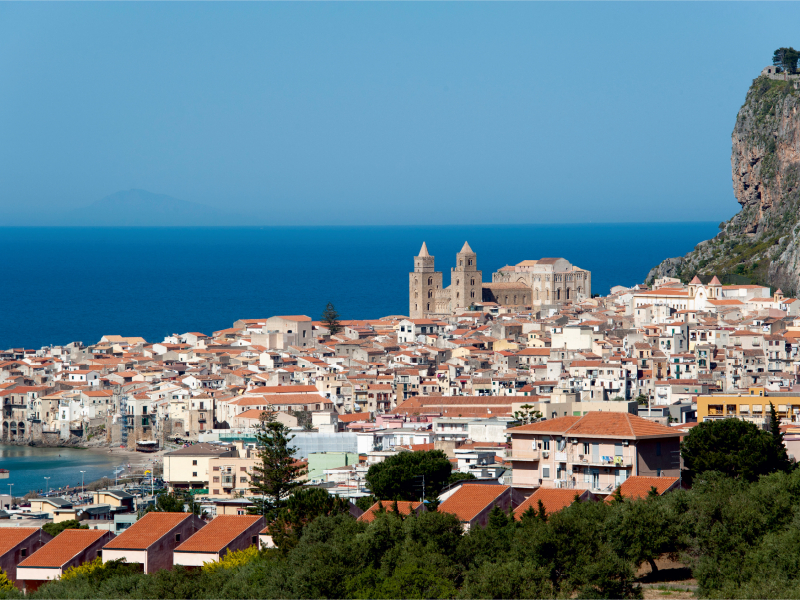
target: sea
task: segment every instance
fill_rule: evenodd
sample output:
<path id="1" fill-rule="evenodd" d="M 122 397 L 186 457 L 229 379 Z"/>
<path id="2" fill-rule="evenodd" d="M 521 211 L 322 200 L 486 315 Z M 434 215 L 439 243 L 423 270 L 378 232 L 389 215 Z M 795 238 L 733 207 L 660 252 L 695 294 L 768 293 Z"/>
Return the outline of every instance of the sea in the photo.
<path id="1" fill-rule="evenodd" d="M 0 227 L 0 256 L 4 257 L 0 281 L 0 348 L 38 348 L 78 341 L 91 345 L 107 334 L 142 337 L 153 343 L 173 333 L 200 332 L 207 334 L 231 326 L 236 319 L 302 314 L 318 319 L 329 301 L 344 319 L 363 319 L 408 313 L 408 274 L 424 240 L 436 261 L 436 269 L 443 271 L 446 286 L 458 251 L 468 240 L 486 282 L 498 268 L 528 259 L 562 257 L 592 273 L 592 292 L 606 295 L 612 286 L 642 283 L 650 269 L 666 258 L 686 254 L 698 243 L 717 234 L 717 222 L 600 224 L 439 226 L 130 228 L 126 227 Z"/>
<path id="2" fill-rule="evenodd" d="M 47 448 L 22 446 L 0 445 L 0 468 L 10 470 L 9 478 L 0 480 L 0 494 L 7 494 L 11 492 L 15 496 L 21 497 L 30 491 L 48 491 L 67 486 L 80 488 L 82 475 L 84 485 L 105 477 L 114 478 L 114 471 L 117 466 L 127 464 L 128 457 L 118 454 L 111 455 L 102 450 L 94 450 L 67 448 Z"/>

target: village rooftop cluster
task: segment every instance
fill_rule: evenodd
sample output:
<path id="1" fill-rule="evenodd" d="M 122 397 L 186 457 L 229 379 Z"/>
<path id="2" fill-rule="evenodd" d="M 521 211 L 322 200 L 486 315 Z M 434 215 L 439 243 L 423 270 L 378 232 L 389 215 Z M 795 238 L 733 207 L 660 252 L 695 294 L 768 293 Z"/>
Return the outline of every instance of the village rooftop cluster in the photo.
<path id="1" fill-rule="evenodd" d="M 92 505 L 80 507 L 58 498 L 37 499 L 36 511 L 53 521 L 68 519 L 94 521 L 92 530 L 70 534 L 85 551 L 67 558 L 77 564 L 98 555 L 141 563 L 148 570 L 222 554 L 252 544 L 270 545 L 263 518 L 247 516 L 259 417 L 268 410 L 293 431 L 297 457 L 307 465 L 306 483 L 353 501 L 370 494 L 365 478 L 369 467 L 403 451 L 443 450 L 456 471 L 474 476 L 441 492 L 439 510 L 457 515 L 465 529 L 485 524 L 494 505 L 518 513 L 541 502 L 552 513 L 578 499 L 603 501 L 620 488 L 628 498 L 671 491 L 681 485 L 680 441 L 690 427 L 705 420 L 739 418 L 767 429 L 771 403 L 781 419 L 790 456 L 800 450 L 800 386 L 796 385 L 800 334 L 800 301 L 755 285 L 722 285 L 716 277 L 707 283 L 663 278 L 649 286 L 615 287 L 607 297 L 590 297 L 590 273 L 558 258 L 524 262 L 501 270 L 492 284 L 482 284 L 473 251 L 465 243 L 445 289 L 424 244 L 410 277 L 409 308 L 424 317 L 389 316 L 373 320 L 317 321 L 303 314 L 243 319 L 218 332 L 174 334 L 159 342 L 108 334 L 95 344 L 7 350 L 0 354 L 0 398 L 2 402 L 2 442 L 49 444 L 85 442 L 90 434 L 107 445 L 163 454 L 163 478 L 169 489 L 192 492 L 213 517 L 208 524 L 192 515 L 148 514 L 137 523 L 130 495 L 115 490 L 98 491 Z M 0 545 L 0 566 L 16 580 L 32 579 L 24 558 L 53 543 L 37 526 Z M 209 532 L 221 527 L 231 539 L 221 546 Z M 397 505 L 402 512 L 426 510 L 423 502 Z M 363 513 L 352 505 L 354 515 L 369 520 L 378 505 Z"/>

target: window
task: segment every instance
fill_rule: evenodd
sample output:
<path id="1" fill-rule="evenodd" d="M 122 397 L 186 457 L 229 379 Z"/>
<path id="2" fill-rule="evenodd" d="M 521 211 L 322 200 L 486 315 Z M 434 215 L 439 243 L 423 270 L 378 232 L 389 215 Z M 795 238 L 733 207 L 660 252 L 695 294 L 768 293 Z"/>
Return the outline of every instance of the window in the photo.
<path id="1" fill-rule="evenodd" d="M 550 438 L 548 437 L 543 437 L 542 442 L 543 440 L 543 450 L 550 450 Z"/>
<path id="2" fill-rule="evenodd" d="M 240 471 L 242 472 L 246 472 L 247 471 L 247 467 L 240 467 Z"/>
<path id="3" fill-rule="evenodd" d="M 220 469 L 220 467 L 218 466 L 214 466 L 213 468 L 212 466 L 212 471 L 219 471 Z M 196 465 L 196 462 L 195 463 Z"/>
<path id="4" fill-rule="evenodd" d="M 583 445 L 583 454 L 585 455 L 589 455 L 590 453 L 590 444 L 584 442 Z"/>
<path id="5" fill-rule="evenodd" d="M 215 495 L 219 494 L 219 489 L 214 489 L 213 492 Z"/>
<path id="6" fill-rule="evenodd" d="M 240 477 L 240 483 L 247 483 L 247 478 L 245 477 Z"/>
<path id="7" fill-rule="evenodd" d="M 196 466 L 198 464 L 197 461 L 198 460 L 193 460 L 192 463 L 193 466 Z M 218 470 L 218 467 L 215 467 L 215 470 Z"/>
<path id="8" fill-rule="evenodd" d="M 20 557 L 26 557 L 27 555 L 27 549 L 25 548 L 21 548 L 20 551 Z"/>
<path id="9" fill-rule="evenodd" d="M 257 535 L 253 535 L 251 539 L 252 544 L 257 544 L 258 542 L 258 537 Z"/>
<path id="10" fill-rule="evenodd" d="M 213 479 L 213 483 L 219 483 L 219 476 L 214 476 Z"/>
<path id="11" fill-rule="evenodd" d="M 542 468 L 542 478 L 545 479 L 549 479 L 550 477 L 550 466 L 545 464 Z"/>
<path id="12" fill-rule="evenodd" d="M 197 477 L 197 472 L 193 472 L 192 475 L 193 477 Z"/>
<path id="13" fill-rule="evenodd" d="M 175 536 L 175 541 L 176 543 L 180 543 L 181 539 L 181 535 L 180 533 L 176 533 Z"/>

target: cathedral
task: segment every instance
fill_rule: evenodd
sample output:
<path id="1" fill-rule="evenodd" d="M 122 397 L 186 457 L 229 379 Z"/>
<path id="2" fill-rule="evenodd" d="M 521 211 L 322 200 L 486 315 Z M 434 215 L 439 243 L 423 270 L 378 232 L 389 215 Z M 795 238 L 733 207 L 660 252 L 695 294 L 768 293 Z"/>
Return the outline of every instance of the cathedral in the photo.
<path id="1" fill-rule="evenodd" d="M 545 258 L 537 260 L 527 260 L 512 266 L 504 267 L 492 275 L 492 283 L 483 283 L 482 272 L 477 269 L 477 256 L 466 241 L 456 256 L 456 266 L 451 269 L 450 286 L 443 287 L 443 272 L 435 270 L 434 256 L 430 255 L 424 241 L 420 251 L 414 259 L 414 270 L 409 275 L 409 318 L 426 318 L 451 315 L 462 311 L 479 302 L 494 302 L 502 306 L 517 307 L 521 310 L 554 306 L 591 297 L 591 273 L 574 266 L 562 258 Z"/>

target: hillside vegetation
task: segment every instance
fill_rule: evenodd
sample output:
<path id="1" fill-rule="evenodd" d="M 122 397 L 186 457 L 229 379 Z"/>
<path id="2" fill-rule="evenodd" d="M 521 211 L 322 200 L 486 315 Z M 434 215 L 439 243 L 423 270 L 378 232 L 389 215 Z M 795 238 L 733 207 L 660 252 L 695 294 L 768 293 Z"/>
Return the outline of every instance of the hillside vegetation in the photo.
<path id="1" fill-rule="evenodd" d="M 677 277 L 688 283 L 696 274 L 706 281 L 716 274 L 724 284 L 757 284 L 781 287 L 786 294 L 796 294 L 800 288 L 800 228 L 798 222 L 800 203 L 800 90 L 795 89 L 796 80 L 775 80 L 762 75 L 754 81 L 738 114 L 732 136 L 732 176 L 734 193 L 741 206 L 741 211 L 728 221 L 720 224 L 720 233 L 712 239 L 700 243 L 687 256 L 667 259 L 650 272 L 648 280 L 663 276 Z"/>

